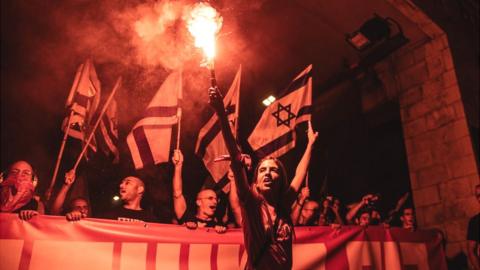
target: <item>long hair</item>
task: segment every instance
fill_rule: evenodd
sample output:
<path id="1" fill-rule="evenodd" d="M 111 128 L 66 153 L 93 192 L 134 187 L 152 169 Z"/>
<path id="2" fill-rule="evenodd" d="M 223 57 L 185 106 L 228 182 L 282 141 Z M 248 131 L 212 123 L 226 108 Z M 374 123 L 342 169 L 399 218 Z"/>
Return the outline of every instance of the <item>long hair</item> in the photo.
<path id="1" fill-rule="evenodd" d="M 285 167 L 282 162 L 278 159 L 272 156 L 268 156 L 259 161 L 255 169 L 253 179 L 251 186 L 254 193 L 262 197 L 263 197 L 258 191 L 256 187 L 259 169 L 262 163 L 267 160 L 273 160 L 279 168 L 279 179 L 277 179 L 278 183 L 279 183 L 280 187 L 277 194 L 275 199 L 277 204 L 277 215 L 287 220 L 287 222 L 293 225 L 290 215 L 291 210 L 291 206 L 286 205 L 284 202 L 283 197 L 287 192 L 290 187 L 290 183 L 288 180 Z"/>

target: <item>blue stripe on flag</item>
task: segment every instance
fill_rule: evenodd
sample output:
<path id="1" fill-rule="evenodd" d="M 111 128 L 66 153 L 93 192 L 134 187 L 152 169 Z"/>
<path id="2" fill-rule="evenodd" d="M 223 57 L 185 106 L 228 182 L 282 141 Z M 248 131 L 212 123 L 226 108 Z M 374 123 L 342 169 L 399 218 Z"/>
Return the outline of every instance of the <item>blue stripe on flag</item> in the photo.
<path id="1" fill-rule="evenodd" d="M 209 145 L 221 130 L 221 127 L 217 117 L 217 119 L 215 122 L 202 139 L 199 146 L 198 151 L 196 154 L 200 157 L 203 158 L 205 154 L 207 146 Z M 233 105 L 229 105 L 226 110 L 227 116 L 231 114 L 235 113 L 235 106 Z"/>
<path id="2" fill-rule="evenodd" d="M 306 85 L 308 81 L 308 80 L 312 75 L 312 70 L 310 70 L 310 71 L 304 74 L 300 77 L 290 83 L 288 87 L 281 93 L 284 93 L 280 96 L 283 96 L 289 94 L 289 93 L 298 89 Z"/>
<path id="3" fill-rule="evenodd" d="M 102 119 L 102 120 L 104 124 L 108 135 L 114 143 L 116 146 L 118 142 L 118 138 L 116 134 L 114 134 L 112 130 L 113 128 L 111 124 L 112 124 L 109 117 L 105 114 L 104 115 Z"/>
<path id="4" fill-rule="evenodd" d="M 91 97 L 86 96 L 79 93 L 77 93 L 74 98 L 74 102 L 81 106 L 85 108 L 87 108 L 88 102 Z"/>
<path id="5" fill-rule="evenodd" d="M 154 107 L 151 107 L 147 108 L 144 114 L 144 117 L 169 117 L 174 116 L 177 114 L 177 110 L 178 106 L 158 106 Z"/>
<path id="6" fill-rule="evenodd" d="M 133 133 L 134 139 L 139 151 L 140 157 L 142 161 L 143 165 L 143 167 L 148 164 L 154 164 L 154 161 L 151 150 L 146 137 L 145 132 L 143 127 L 139 127 L 135 129 L 134 129 L 132 133 Z"/>
<path id="7" fill-rule="evenodd" d="M 201 140 L 197 154 L 199 157 L 203 158 L 205 154 L 207 146 L 208 146 L 221 130 L 221 127 L 219 122 L 217 118 L 217 120 L 214 124 Z"/>
<path id="8" fill-rule="evenodd" d="M 298 118 L 304 115 L 311 114 L 312 114 L 313 108 L 310 104 L 309 106 L 304 106 L 300 108 L 298 112 L 296 117 Z"/>
<path id="9" fill-rule="evenodd" d="M 290 130 L 290 131 L 265 145 L 258 149 L 254 152 L 255 156 L 260 160 L 268 156 L 279 149 L 291 142 L 294 138 L 293 137 L 293 132 L 295 132 L 295 130 Z"/>

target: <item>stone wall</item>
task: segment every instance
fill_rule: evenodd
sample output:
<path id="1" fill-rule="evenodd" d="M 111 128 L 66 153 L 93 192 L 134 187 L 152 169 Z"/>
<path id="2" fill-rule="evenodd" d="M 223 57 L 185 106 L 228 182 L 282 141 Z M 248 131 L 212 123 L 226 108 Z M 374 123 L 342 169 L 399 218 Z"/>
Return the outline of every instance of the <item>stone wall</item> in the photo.
<path id="1" fill-rule="evenodd" d="M 426 43 L 414 46 L 407 46 L 398 51 L 387 60 L 376 67 L 379 77 L 382 81 L 387 92 L 398 94 L 413 197 L 417 213 L 419 228 L 438 228 L 444 232 L 447 242 L 447 257 L 453 257 L 466 248 L 466 229 L 469 218 L 478 212 L 478 204 L 474 196 L 474 186 L 479 183 L 479 176 L 455 69 L 446 34 L 437 26 L 419 9 L 408 0 L 387 0 L 396 8 L 419 27 L 430 38 Z"/>

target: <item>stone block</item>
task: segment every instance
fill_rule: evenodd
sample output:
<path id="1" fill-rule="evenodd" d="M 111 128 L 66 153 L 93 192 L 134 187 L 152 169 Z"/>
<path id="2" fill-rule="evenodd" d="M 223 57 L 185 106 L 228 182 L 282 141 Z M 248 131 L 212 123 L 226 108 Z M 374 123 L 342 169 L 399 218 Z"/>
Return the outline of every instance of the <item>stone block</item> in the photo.
<path id="1" fill-rule="evenodd" d="M 444 33 L 438 38 L 440 39 L 442 43 L 442 47 L 447 48 L 445 49 L 449 49 L 449 45 L 448 36 L 447 37 L 446 33 Z M 444 31 L 442 30 L 441 30 L 442 32 Z"/>
<path id="2" fill-rule="evenodd" d="M 466 217 L 470 218 L 479 213 L 480 209 L 480 206 L 476 198 L 472 193 L 472 195 L 467 197 L 462 201 Z"/>
<path id="3" fill-rule="evenodd" d="M 415 172 L 410 172 L 409 175 L 410 177 L 411 189 L 414 190 L 418 189 L 419 187 L 417 179 L 417 176 Z"/>
<path id="4" fill-rule="evenodd" d="M 394 65 L 394 70 L 398 73 L 414 65 L 415 63 L 414 54 L 410 51 L 407 50 L 405 51 L 395 55 L 394 60 L 393 67 Z"/>
<path id="5" fill-rule="evenodd" d="M 413 190 L 413 196 L 415 207 L 420 207 L 438 204 L 440 202 L 440 198 L 437 186 L 431 186 L 429 187 L 423 188 L 415 190 Z"/>
<path id="6" fill-rule="evenodd" d="M 433 163 L 432 154 L 428 150 L 426 151 L 409 153 L 407 156 L 408 163 L 409 165 L 410 171 L 417 171 L 420 169 L 428 167 L 432 165 Z"/>
<path id="7" fill-rule="evenodd" d="M 422 61 L 398 73 L 401 89 L 408 89 L 412 87 L 413 86 L 422 84 L 425 81 L 429 78 L 426 62 Z"/>
<path id="8" fill-rule="evenodd" d="M 452 160 L 466 156 L 472 155 L 473 156 L 474 155 L 470 136 L 466 136 L 458 140 L 449 142 L 448 146 L 450 150 L 448 154 L 448 159 Z"/>
<path id="9" fill-rule="evenodd" d="M 474 174 L 469 176 L 471 184 L 472 190 L 474 193 L 476 185 L 480 184 L 479 174 L 478 176 L 478 174 Z M 472 194 L 473 196 L 473 193 Z"/>
<path id="10" fill-rule="evenodd" d="M 465 207 L 463 204 L 465 200 L 461 199 L 453 201 L 447 201 L 445 204 L 444 213 L 446 220 L 451 221 L 451 220 L 455 220 L 464 219 L 468 217 Z"/>
<path id="11" fill-rule="evenodd" d="M 423 208 L 424 222 L 423 224 L 426 226 L 430 226 L 443 223 L 445 220 L 444 213 L 444 209 L 442 204 L 438 204 L 429 206 Z"/>
<path id="12" fill-rule="evenodd" d="M 447 164 L 449 176 L 453 178 L 457 178 L 471 175 L 472 174 L 476 174 L 477 170 L 475 158 L 473 155 L 468 155 L 470 156 L 466 156 L 452 160 Z"/>
<path id="13" fill-rule="evenodd" d="M 448 180 L 449 178 L 447 168 L 443 165 L 435 165 L 427 168 L 421 169 L 417 172 L 417 182 L 418 180 L 419 187 L 426 187 L 434 185 Z"/>
<path id="14" fill-rule="evenodd" d="M 443 49 L 442 54 L 445 70 L 448 71 L 454 69 L 454 64 L 450 48 L 448 48 L 444 50 Z"/>
<path id="15" fill-rule="evenodd" d="M 427 100 L 421 100 L 423 101 L 414 104 L 404 109 L 406 109 L 407 110 L 406 115 L 407 119 L 404 120 L 410 120 L 410 121 L 423 116 L 436 107 L 433 106 L 435 106 L 434 102 L 431 101 L 427 102 Z"/>
<path id="16" fill-rule="evenodd" d="M 458 102 L 453 103 L 453 106 L 455 113 L 457 119 L 464 119 L 466 118 L 465 113 L 463 102 L 460 100 L 456 101 Z"/>
<path id="17" fill-rule="evenodd" d="M 445 70 L 445 68 L 443 62 L 443 56 L 441 52 L 442 51 L 440 51 L 435 54 L 426 58 L 427 67 L 429 75 L 429 78 L 433 78 L 437 77 L 442 74 Z"/>
<path id="18" fill-rule="evenodd" d="M 426 122 L 425 118 L 421 117 L 411 122 L 403 124 L 404 134 L 406 138 L 408 138 L 424 133 L 426 130 Z"/>
<path id="19" fill-rule="evenodd" d="M 426 227 L 425 222 L 425 207 L 419 207 L 415 206 L 415 213 L 417 224 L 420 228 L 422 228 Z"/>
<path id="20" fill-rule="evenodd" d="M 403 123 L 406 123 L 411 121 L 412 120 L 408 114 L 408 110 L 405 108 L 400 107 L 400 116 L 402 120 Z"/>
<path id="21" fill-rule="evenodd" d="M 459 220 L 445 222 L 445 228 L 447 240 L 450 242 L 457 242 L 464 241 L 466 238 L 467 227 L 468 223 L 468 219 L 464 218 Z"/>
<path id="22" fill-rule="evenodd" d="M 408 154 L 418 152 L 428 151 L 432 149 L 432 145 L 436 145 L 432 139 L 432 132 L 428 132 L 409 139 L 413 140 L 412 141 L 411 148 L 414 152 L 408 152 Z"/>
<path id="23" fill-rule="evenodd" d="M 454 85 L 452 86 L 447 88 L 440 92 L 438 96 L 434 97 L 442 104 L 448 105 L 456 102 L 461 101 L 460 89 L 459 89 L 458 85 Z"/>
<path id="24" fill-rule="evenodd" d="M 458 84 L 456 74 L 454 69 L 447 71 L 442 74 L 443 86 L 446 88 L 456 85 L 458 86 Z"/>
<path id="25" fill-rule="evenodd" d="M 411 138 L 407 139 L 404 139 L 404 143 L 407 155 L 415 153 L 414 152 L 414 146 L 413 139 Z"/>
<path id="26" fill-rule="evenodd" d="M 467 176 L 468 177 L 457 178 L 447 181 L 443 183 L 439 184 L 439 190 L 442 201 L 454 201 L 463 198 L 467 196 L 471 196 L 472 192 L 471 183 L 470 184 L 471 179 Z"/>
<path id="27" fill-rule="evenodd" d="M 431 152 L 432 158 L 434 163 L 438 164 L 442 164 L 449 161 L 449 153 L 450 149 L 447 143 L 440 143 L 432 147 Z"/>
<path id="28" fill-rule="evenodd" d="M 433 55 L 437 54 L 437 53 L 442 51 L 447 48 L 448 48 L 448 41 L 446 38 L 446 36 L 441 29 L 439 29 L 436 25 L 432 23 L 432 25 L 427 26 L 432 30 L 440 30 L 435 34 L 435 38 L 433 39 L 429 42 L 425 44 L 426 48 L 426 53 L 427 57 Z"/>
<path id="29" fill-rule="evenodd" d="M 445 142 L 447 142 L 454 141 L 465 136 L 469 135 L 469 130 L 466 122 L 465 119 L 460 119 L 448 124 L 438 131 L 442 132 L 442 137 Z"/>
<path id="30" fill-rule="evenodd" d="M 425 45 L 422 45 L 418 47 L 414 49 L 413 48 L 413 53 L 415 62 L 420 62 L 424 60 L 425 60 L 426 56 L 426 49 Z"/>
<path id="31" fill-rule="evenodd" d="M 400 107 L 404 107 L 417 103 L 421 101 L 423 97 L 422 91 L 422 87 L 418 86 L 409 89 L 401 93 L 400 93 L 399 97 Z"/>
<path id="32" fill-rule="evenodd" d="M 445 90 L 443 82 L 442 77 L 436 77 L 438 78 L 433 78 L 425 82 L 422 86 L 423 95 L 426 97 L 433 97 L 438 95 Z"/>
<path id="33" fill-rule="evenodd" d="M 433 130 L 445 125 L 450 122 L 453 122 L 456 118 L 456 114 L 454 108 L 450 105 L 446 105 L 429 113 L 426 117 L 426 122 L 427 130 Z"/>

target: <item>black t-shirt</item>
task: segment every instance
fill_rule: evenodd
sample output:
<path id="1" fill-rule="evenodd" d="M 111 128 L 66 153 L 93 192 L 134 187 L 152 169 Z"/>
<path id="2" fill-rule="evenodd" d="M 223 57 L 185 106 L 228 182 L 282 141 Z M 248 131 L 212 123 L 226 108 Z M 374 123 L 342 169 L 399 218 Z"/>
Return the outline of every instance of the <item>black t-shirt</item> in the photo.
<path id="1" fill-rule="evenodd" d="M 191 209 L 187 209 L 183 215 L 180 219 L 177 219 L 179 225 L 181 225 L 185 223 L 186 222 L 196 222 L 199 228 L 200 227 L 214 227 L 217 225 L 225 226 L 220 222 L 219 223 L 216 217 L 215 217 L 209 220 L 203 220 L 196 217 L 196 216 Z"/>
<path id="2" fill-rule="evenodd" d="M 468 226 L 467 240 L 470 240 L 478 242 L 476 243 L 480 242 L 479 238 L 480 224 L 479 225 L 480 217 L 480 213 L 470 219 Z"/>
<path id="3" fill-rule="evenodd" d="M 145 210 L 133 210 L 122 207 L 118 207 L 113 209 L 101 216 L 102 218 L 111 219 L 122 221 L 133 222 L 157 222 L 157 218 L 149 211 Z"/>

